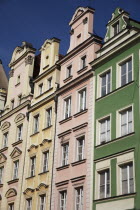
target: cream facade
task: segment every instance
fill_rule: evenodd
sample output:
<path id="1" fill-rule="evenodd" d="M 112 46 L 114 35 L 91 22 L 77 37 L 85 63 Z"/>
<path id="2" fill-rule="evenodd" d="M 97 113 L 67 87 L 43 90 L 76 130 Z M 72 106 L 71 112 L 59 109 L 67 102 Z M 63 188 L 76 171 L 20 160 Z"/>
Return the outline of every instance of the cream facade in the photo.
<path id="1" fill-rule="evenodd" d="M 51 38 L 53 39 L 46 40 L 40 49 L 41 53 L 41 57 L 40 70 L 38 77 L 34 81 L 34 94 L 29 111 L 28 139 L 25 160 L 24 179 L 24 183 L 22 189 L 23 193 L 22 198 L 22 209 L 32 209 L 36 210 L 41 209 L 50 209 L 50 204 L 52 188 L 52 174 L 53 166 L 54 150 L 55 140 L 56 103 L 56 95 L 55 93 L 59 85 L 59 81 L 60 69 L 56 62 L 59 58 L 59 46 L 60 40 L 56 38 Z"/>

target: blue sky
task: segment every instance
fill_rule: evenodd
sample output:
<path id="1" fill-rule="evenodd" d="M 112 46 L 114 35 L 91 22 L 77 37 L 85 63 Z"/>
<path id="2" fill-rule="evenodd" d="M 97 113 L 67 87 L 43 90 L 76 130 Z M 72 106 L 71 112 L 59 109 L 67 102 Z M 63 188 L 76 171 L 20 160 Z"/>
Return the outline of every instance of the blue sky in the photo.
<path id="1" fill-rule="evenodd" d="M 95 8 L 94 31 L 98 36 L 104 37 L 106 30 L 106 25 L 116 7 L 120 7 L 130 13 L 130 17 L 139 21 L 140 21 L 140 0 L 0 0 L 0 58 L 2 59 L 4 67 L 8 75 L 9 68 L 8 65 L 10 61 L 13 51 L 16 46 L 20 46 L 22 41 L 27 41 L 33 44 L 34 47 L 38 50 L 46 39 L 54 37 L 61 39 L 60 48 L 60 53 L 65 54 L 69 46 L 69 33 L 70 29 L 68 24 L 71 19 L 74 12 L 78 6 L 89 6 Z"/>

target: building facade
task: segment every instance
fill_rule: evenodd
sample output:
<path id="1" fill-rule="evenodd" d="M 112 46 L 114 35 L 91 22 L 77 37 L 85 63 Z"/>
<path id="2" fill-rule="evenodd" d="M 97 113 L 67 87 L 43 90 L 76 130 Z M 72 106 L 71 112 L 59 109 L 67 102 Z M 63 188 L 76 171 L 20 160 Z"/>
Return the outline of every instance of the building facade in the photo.
<path id="1" fill-rule="evenodd" d="M 53 39 L 46 40 L 40 49 L 41 53 L 41 57 L 40 70 L 38 77 L 33 81 L 34 85 L 34 94 L 29 111 L 29 119 L 28 134 L 28 138 L 25 161 L 24 178 L 22 192 L 23 190 L 22 203 L 22 209 L 45 210 L 50 209 L 50 203 L 52 188 L 52 173 L 53 169 L 54 147 L 55 140 L 56 118 L 56 102 L 55 104 L 56 97 L 55 93 L 58 87 L 59 83 L 60 69 L 56 62 L 60 58 L 59 51 L 59 46 L 60 40 L 56 38 L 51 38 Z"/>
<path id="2" fill-rule="evenodd" d="M 32 96 L 32 92 L 30 82 L 30 80 L 33 76 L 34 65 L 35 55 L 35 50 L 32 45 L 26 42 L 23 42 L 21 47 L 16 47 L 13 53 L 11 61 L 9 65 L 11 69 L 10 74 L 6 104 L 4 110 L 0 119 L 1 124 L 0 135 L 1 142 L 0 145 L 0 195 L 1 199 L 0 202 L 0 209 L 3 210 L 19 210 L 20 206 L 22 191 L 22 187 L 23 175 L 25 160 L 25 151 L 27 138 L 28 124 L 27 112 Z"/>
<path id="3" fill-rule="evenodd" d="M 140 75 L 139 71 L 140 65 L 140 23 L 130 18 L 128 13 L 118 7 L 112 15 L 111 19 L 107 25 L 107 32 L 105 37 L 105 41 L 101 49 L 97 53 L 97 59 L 92 62 L 91 65 L 95 73 L 96 81 L 95 119 L 95 131 L 94 164 L 94 194 L 93 209 L 100 210 L 112 210 L 140 209 L 140 186 L 139 188 L 140 183 L 139 179 L 140 175 L 139 165 L 140 155 L 139 149 L 140 149 L 139 141 L 140 131 L 139 127 L 140 117 L 140 90 L 139 86 L 140 80 Z"/>
<path id="4" fill-rule="evenodd" d="M 93 188 L 91 187 L 93 183 L 92 179 L 93 175 L 93 133 L 94 125 L 93 121 L 94 99 L 93 93 L 94 89 L 94 82 L 93 73 L 89 64 L 93 60 L 96 58 L 95 52 L 100 49 L 101 43 L 101 38 L 97 36 L 93 35 L 93 26 L 94 10 L 90 8 L 79 7 L 75 12 L 69 24 L 71 28 L 70 46 L 66 56 L 57 62 L 61 66 L 60 87 L 57 93 L 58 100 L 57 113 L 56 139 L 55 144 L 54 163 L 53 186 L 51 209 L 54 210 L 62 209 L 73 210 L 92 209 L 92 194 Z"/>

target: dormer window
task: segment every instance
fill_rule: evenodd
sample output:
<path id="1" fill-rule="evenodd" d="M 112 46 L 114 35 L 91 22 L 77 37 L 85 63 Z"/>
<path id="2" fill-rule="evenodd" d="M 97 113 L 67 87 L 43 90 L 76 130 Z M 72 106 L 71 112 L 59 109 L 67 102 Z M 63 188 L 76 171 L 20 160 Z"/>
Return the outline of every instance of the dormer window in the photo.
<path id="1" fill-rule="evenodd" d="M 113 28 L 113 36 L 117 35 L 118 34 L 120 30 L 119 29 L 119 21 L 117 22 L 112 26 Z"/>

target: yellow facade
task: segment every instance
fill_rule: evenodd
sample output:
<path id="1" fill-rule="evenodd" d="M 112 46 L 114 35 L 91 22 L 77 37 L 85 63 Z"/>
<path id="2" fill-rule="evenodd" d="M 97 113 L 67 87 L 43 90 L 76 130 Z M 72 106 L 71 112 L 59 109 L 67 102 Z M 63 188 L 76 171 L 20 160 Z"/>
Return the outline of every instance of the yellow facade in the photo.
<path id="1" fill-rule="evenodd" d="M 59 57 L 59 44 L 60 40 L 54 38 L 50 40 L 46 40 L 41 49 L 41 59 L 40 72 L 39 76 L 35 79 L 34 84 L 34 95 L 29 112 L 29 125 L 28 132 L 27 149 L 25 157 L 26 158 L 25 163 L 23 191 L 23 196 L 21 207 L 22 205 L 24 210 L 30 204 L 34 210 L 40 209 L 41 203 L 42 201 L 42 205 L 45 205 L 45 210 L 50 209 L 50 203 L 52 186 L 53 159 L 55 135 L 55 127 L 56 115 L 55 108 L 56 110 L 55 93 L 59 83 L 59 72 L 60 74 L 59 66 L 55 64 Z"/>

